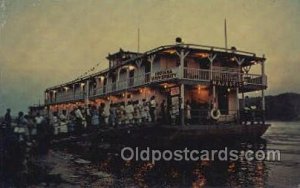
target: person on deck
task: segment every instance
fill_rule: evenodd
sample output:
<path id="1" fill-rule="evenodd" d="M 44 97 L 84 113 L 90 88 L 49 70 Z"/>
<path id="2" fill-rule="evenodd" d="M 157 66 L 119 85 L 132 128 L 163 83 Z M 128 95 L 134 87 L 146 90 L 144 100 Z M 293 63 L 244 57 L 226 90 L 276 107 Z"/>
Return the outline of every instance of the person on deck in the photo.
<path id="1" fill-rule="evenodd" d="M 75 132 L 79 134 L 83 129 L 83 124 L 84 118 L 81 111 L 81 107 L 79 107 L 75 110 L 75 114 L 76 120 Z"/>
<path id="2" fill-rule="evenodd" d="M 160 105 L 161 115 L 162 123 L 166 123 L 166 106 L 165 101 L 164 99 Z"/>
<path id="3" fill-rule="evenodd" d="M 138 99 L 134 105 L 134 114 L 133 112 L 134 116 L 134 123 L 137 125 L 141 125 L 141 121 L 142 123 L 141 118 L 142 118 L 141 115 L 141 111 L 139 101 Z"/>
<path id="4" fill-rule="evenodd" d="M 105 105 L 104 103 L 104 109 L 103 114 L 104 122 L 106 126 L 109 125 L 109 121 L 110 111 L 110 106 L 109 105 Z"/>
<path id="5" fill-rule="evenodd" d="M 148 123 L 151 122 L 150 107 L 150 103 L 145 101 L 143 105 L 144 113 L 144 121 Z"/>
<path id="6" fill-rule="evenodd" d="M 17 120 L 17 127 L 15 127 L 15 131 L 14 132 L 18 134 L 19 138 L 19 141 L 24 141 L 25 137 L 26 130 L 27 128 L 27 123 L 28 123 L 26 118 L 25 117 L 23 112 L 19 112 Z"/>
<path id="7" fill-rule="evenodd" d="M 147 116 L 145 108 L 146 104 L 146 100 L 144 99 L 143 98 L 142 103 L 140 107 L 141 115 L 142 122 L 145 123 L 146 121 Z"/>
<path id="8" fill-rule="evenodd" d="M 5 123 L 7 128 L 10 129 L 12 120 L 11 115 L 11 110 L 9 109 L 7 109 L 4 119 L 4 123 Z"/>
<path id="9" fill-rule="evenodd" d="M 170 113 L 171 123 L 170 125 L 173 125 L 171 126 L 176 125 L 176 121 L 177 111 L 175 105 L 171 105 Z"/>
<path id="10" fill-rule="evenodd" d="M 132 125 L 133 123 L 133 118 L 134 108 L 132 102 L 133 101 L 129 101 L 125 108 L 127 119 L 129 125 Z"/>
<path id="11" fill-rule="evenodd" d="M 122 125 L 124 118 L 124 106 L 121 104 L 119 104 L 117 108 L 117 122 L 118 126 Z"/>
<path id="12" fill-rule="evenodd" d="M 186 108 L 185 112 L 186 110 L 186 124 L 189 125 L 190 125 L 191 121 L 191 108 L 189 100 L 187 100 L 186 103 L 185 110 Z"/>
<path id="13" fill-rule="evenodd" d="M 111 125 L 111 126 L 115 127 L 116 126 L 117 118 L 117 114 L 116 110 L 117 111 L 115 106 L 116 105 L 112 103 L 110 104 L 109 115 L 110 113 L 109 117 L 109 121 Z"/>
<path id="14" fill-rule="evenodd" d="M 88 105 L 86 109 L 85 108 L 86 122 L 88 129 L 91 125 L 92 117 L 91 109 L 91 105 Z"/>
<path id="15" fill-rule="evenodd" d="M 157 104 L 155 100 L 155 96 L 152 96 L 150 100 L 150 112 L 151 120 L 154 124 L 156 122 L 156 118 L 155 114 L 156 106 Z"/>
<path id="16" fill-rule="evenodd" d="M 33 139 L 36 139 L 36 137 L 40 129 L 40 127 L 41 127 L 44 120 L 44 117 L 38 112 L 34 118 L 35 126 L 33 130 L 32 131 L 32 135 Z"/>
<path id="17" fill-rule="evenodd" d="M 98 128 L 99 124 L 99 117 L 96 106 L 93 106 L 91 112 L 92 115 L 91 124 L 93 128 Z"/>
<path id="18" fill-rule="evenodd" d="M 103 126 L 105 122 L 104 115 L 104 110 L 105 104 L 103 103 L 101 103 L 98 109 L 99 119 L 99 125 L 102 126 Z"/>

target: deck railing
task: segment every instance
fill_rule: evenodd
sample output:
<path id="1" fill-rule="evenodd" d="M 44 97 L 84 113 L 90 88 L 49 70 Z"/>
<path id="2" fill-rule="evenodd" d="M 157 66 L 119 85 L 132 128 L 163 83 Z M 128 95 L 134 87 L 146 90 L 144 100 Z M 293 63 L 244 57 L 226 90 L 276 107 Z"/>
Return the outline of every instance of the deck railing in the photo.
<path id="1" fill-rule="evenodd" d="M 76 92 L 75 94 L 73 93 L 68 93 L 59 95 L 54 98 L 53 97 L 50 102 L 50 100 L 47 102 L 52 103 L 57 103 L 69 101 L 75 100 L 79 100 L 84 99 L 84 92 Z"/>
<path id="2" fill-rule="evenodd" d="M 239 73 L 237 69 L 213 69 L 212 71 L 209 69 L 202 69 L 188 68 L 184 68 L 183 79 L 199 81 L 212 81 L 210 80 L 219 81 L 227 81 L 236 83 L 240 81 L 244 83 L 244 85 L 250 84 L 255 85 L 266 85 L 267 81 L 267 77 L 265 76 L 260 75 L 256 74 L 249 74 Z"/>
<path id="3" fill-rule="evenodd" d="M 120 80 L 119 82 L 115 82 L 104 86 L 95 88 L 89 95 L 91 97 L 93 97 L 111 93 L 114 92 L 120 91 L 133 88 L 134 87 L 145 85 L 145 84 L 150 83 L 151 77 L 150 73 L 145 73 L 147 74 L 143 74 L 133 77 L 132 77 L 126 80 Z"/>
<path id="4" fill-rule="evenodd" d="M 223 81 L 237 83 L 238 81 L 243 82 L 244 85 L 250 85 L 265 86 L 267 82 L 266 76 L 255 74 L 247 74 L 239 73 L 238 69 L 218 67 L 214 67 L 212 70 L 208 69 L 184 68 L 183 71 L 183 75 L 179 74 L 178 69 L 173 69 L 172 72 L 176 74 L 176 78 L 186 80 L 199 81 L 203 82 L 218 81 Z M 139 74 L 138 75 L 125 80 L 120 80 L 117 82 L 109 83 L 103 86 L 90 89 L 88 96 L 93 97 L 104 95 L 114 92 L 118 92 L 124 90 L 130 89 L 136 87 L 145 85 L 151 83 L 158 82 L 156 81 L 152 81 L 151 77 L 151 73 Z M 62 94 L 53 99 L 46 101 L 47 104 L 56 103 L 75 100 L 83 100 L 85 96 L 84 91 L 74 93 Z M 166 81 L 174 78 L 174 77 L 170 78 L 165 78 L 157 81 Z"/>

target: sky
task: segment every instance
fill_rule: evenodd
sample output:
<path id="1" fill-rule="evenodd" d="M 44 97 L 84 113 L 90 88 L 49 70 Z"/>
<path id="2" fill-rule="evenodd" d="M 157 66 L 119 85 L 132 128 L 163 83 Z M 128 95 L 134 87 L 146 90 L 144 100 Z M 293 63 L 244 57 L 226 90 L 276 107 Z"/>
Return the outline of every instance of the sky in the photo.
<path id="1" fill-rule="evenodd" d="M 176 37 L 181 37 L 185 43 L 191 43 L 224 47 L 224 19 L 227 18 L 228 46 L 234 46 L 238 49 L 253 52 L 260 56 L 265 53 L 267 59 L 266 66 L 269 87 L 266 92 L 269 96 L 285 92 L 300 92 L 300 75 L 299 71 L 300 55 L 300 1 L 294 0 L 254 0 L 250 1 L 242 0 L 137 0 L 0 0 L 0 114 L 3 114 L 8 106 L 15 113 L 21 110 L 26 111 L 29 105 L 43 103 L 44 90 L 48 87 L 74 79 L 99 63 L 101 64 L 95 70 L 100 70 L 107 67 L 106 56 L 122 48 L 126 50 L 137 51 L 137 28 L 140 28 L 140 51 L 146 51 L 162 45 L 173 44 Z"/>

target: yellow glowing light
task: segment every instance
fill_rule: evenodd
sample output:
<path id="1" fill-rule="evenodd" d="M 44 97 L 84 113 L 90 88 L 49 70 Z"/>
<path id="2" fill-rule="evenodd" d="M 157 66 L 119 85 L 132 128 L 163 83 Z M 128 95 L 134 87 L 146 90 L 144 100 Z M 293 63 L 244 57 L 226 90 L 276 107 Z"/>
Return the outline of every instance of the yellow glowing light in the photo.
<path id="1" fill-rule="evenodd" d="M 129 71 L 130 70 L 134 70 L 135 68 L 136 67 L 129 65 L 131 66 L 128 66 Z"/>
<path id="2" fill-rule="evenodd" d="M 103 76 L 101 76 L 99 77 L 101 81 L 104 80 L 105 77 Z"/>
<path id="3" fill-rule="evenodd" d="M 200 58 L 206 58 L 210 55 L 207 53 L 195 53 L 195 57 L 196 56 Z"/>
<path id="4" fill-rule="evenodd" d="M 177 53 L 176 52 L 176 50 L 170 49 L 168 50 L 163 51 L 166 53 L 173 54 Z"/>

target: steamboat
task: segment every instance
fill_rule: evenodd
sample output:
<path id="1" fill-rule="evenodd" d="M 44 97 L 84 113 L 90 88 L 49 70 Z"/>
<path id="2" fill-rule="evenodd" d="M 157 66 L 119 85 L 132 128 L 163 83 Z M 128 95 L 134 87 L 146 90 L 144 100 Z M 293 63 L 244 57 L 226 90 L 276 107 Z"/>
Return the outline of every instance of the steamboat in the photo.
<path id="1" fill-rule="evenodd" d="M 264 91 L 267 87 L 267 77 L 265 73 L 265 65 L 266 59 L 264 55 L 258 56 L 254 53 L 239 50 L 235 47 L 225 48 L 183 43 L 181 38 L 176 38 L 176 44 L 161 46 L 143 53 L 121 50 L 107 56 L 108 68 L 101 71 L 83 76 L 72 81 L 45 89 L 45 106 L 49 115 L 65 112 L 67 114 L 79 107 L 83 108 L 91 106 L 97 108 L 115 106 L 125 106 L 129 104 L 141 104 L 146 101 L 155 100 L 154 115 L 150 121 L 138 120 L 142 125 L 136 126 L 127 126 L 122 124 L 135 123 L 126 120 L 114 129 L 127 130 L 127 128 L 137 132 L 142 131 L 146 134 L 151 134 L 153 130 L 178 137 L 259 137 L 264 134 L 270 125 L 264 121 L 265 103 Z M 262 94 L 256 104 L 248 104 L 248 95 L 254 92 Z M 134 111 L 130 119 L 135 119 Z"/>

